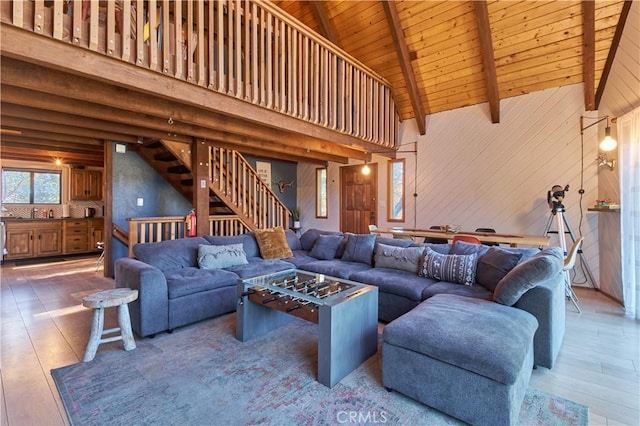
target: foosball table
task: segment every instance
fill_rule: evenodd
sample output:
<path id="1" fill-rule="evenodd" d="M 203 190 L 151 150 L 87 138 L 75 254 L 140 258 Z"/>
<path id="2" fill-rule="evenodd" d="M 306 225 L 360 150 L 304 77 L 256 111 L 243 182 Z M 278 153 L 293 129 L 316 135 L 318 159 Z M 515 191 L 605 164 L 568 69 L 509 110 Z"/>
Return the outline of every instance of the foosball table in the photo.
<path id="1" fill-rule="evenodd" d="M 377 287 L 329 276 L 295 270 L 288 270 L 238 281 L 238 300 L 236 330 L 237 340 L 244 341 L 263 335 L 292 321 L 297 317 L 318 325 L 318 381 L 328 387 L 332 387 L 377 351 L 378 293 Z"/>

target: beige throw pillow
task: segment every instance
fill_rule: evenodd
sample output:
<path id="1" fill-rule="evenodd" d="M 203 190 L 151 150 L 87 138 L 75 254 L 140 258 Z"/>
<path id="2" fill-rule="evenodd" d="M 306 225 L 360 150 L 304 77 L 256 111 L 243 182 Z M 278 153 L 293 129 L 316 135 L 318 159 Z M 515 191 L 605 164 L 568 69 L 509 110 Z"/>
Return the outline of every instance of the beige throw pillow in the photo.
<path id="1" fill-rule="evenodd" d="M 282 227 L 255 230 L 254 232 L 260 251 L 262 259 L 280 259 L 293 257 L 293 254 L 287 242 L 286 236 Z"/>

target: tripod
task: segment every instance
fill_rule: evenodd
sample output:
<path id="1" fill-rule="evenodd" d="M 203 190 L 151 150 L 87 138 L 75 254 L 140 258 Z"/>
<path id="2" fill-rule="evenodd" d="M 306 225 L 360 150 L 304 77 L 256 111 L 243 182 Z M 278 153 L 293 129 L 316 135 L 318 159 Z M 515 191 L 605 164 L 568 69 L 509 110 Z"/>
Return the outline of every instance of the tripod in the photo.
<path id="1" fill-rule="evenodd" d="M 560 246 L 563 252 L 564 256 L 567 256 L 566 238 L 565 237 L 567 233 L 569 233 L 575 245 L 576 238 L 572 229 L 565 216 L 565 210 L 563 205 L 559 203 L 555 203 L 546 226 L 544 235 L 547 236 L 551 233 L 557 233 L 558 235 Z M 570 272 L 568 269 L 564 271 L 565 275 L 565 292 L 567 296 L 572 302 L 580 314 L 581 312 L 577 297 L 571 286 Z M 594 278 L 592 273 L 581 248 L 579 248 L 578 253 L 593 287 L 596 288 Z M 557 231 L 550 231 L 554 216 L 556 218 L 557 224 Z"/>

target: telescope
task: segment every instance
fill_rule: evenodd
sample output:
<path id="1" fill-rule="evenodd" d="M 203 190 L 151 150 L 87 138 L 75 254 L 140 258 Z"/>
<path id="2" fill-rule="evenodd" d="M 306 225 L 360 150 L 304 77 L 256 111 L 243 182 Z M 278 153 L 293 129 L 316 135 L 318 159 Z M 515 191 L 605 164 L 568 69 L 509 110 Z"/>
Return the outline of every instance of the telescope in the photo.
<path id="1" fill-rule="evenodd" d="M 547 194 L 547 201 L 550 208 L 554 211 L 560 210 L 564 210 L 564 206 L 562 202 L 565 197 L 565 192 L 569 192 L 569 186 L 568 184 L 563 187 L 559 185 L 554 185 L 551 189 Z"/>

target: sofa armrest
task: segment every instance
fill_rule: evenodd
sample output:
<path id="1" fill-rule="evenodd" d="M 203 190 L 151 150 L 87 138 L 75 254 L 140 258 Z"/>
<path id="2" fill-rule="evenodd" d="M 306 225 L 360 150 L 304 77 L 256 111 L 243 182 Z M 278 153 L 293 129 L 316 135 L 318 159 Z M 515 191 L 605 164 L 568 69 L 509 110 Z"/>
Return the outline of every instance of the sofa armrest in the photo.
<path id="1" fill-rule="evenodd" d="M 514 306 L 530 313 L 535 316 L 538 321 L 539 325 L 534 337 L 534 364 L 548 368 L 552 368 L 558 355 L 565 334 L 565 311 L 564 278 L 562 271 L 553 278 L 543 281 L 523 294 Z"/>
<path id="2" fill-rule="evenodd" d="M 143 337 L 167 330 L 169 326 L 168 309 L 168 290 L 166 278 L 159 269 L 138 260 L 130 258 L 120 258 L 115 261 L 115 282 L 117 288 L 129 288 L 138 290 L 138 299 L 130 304 L 131 325 L 136 334 Z"/>

